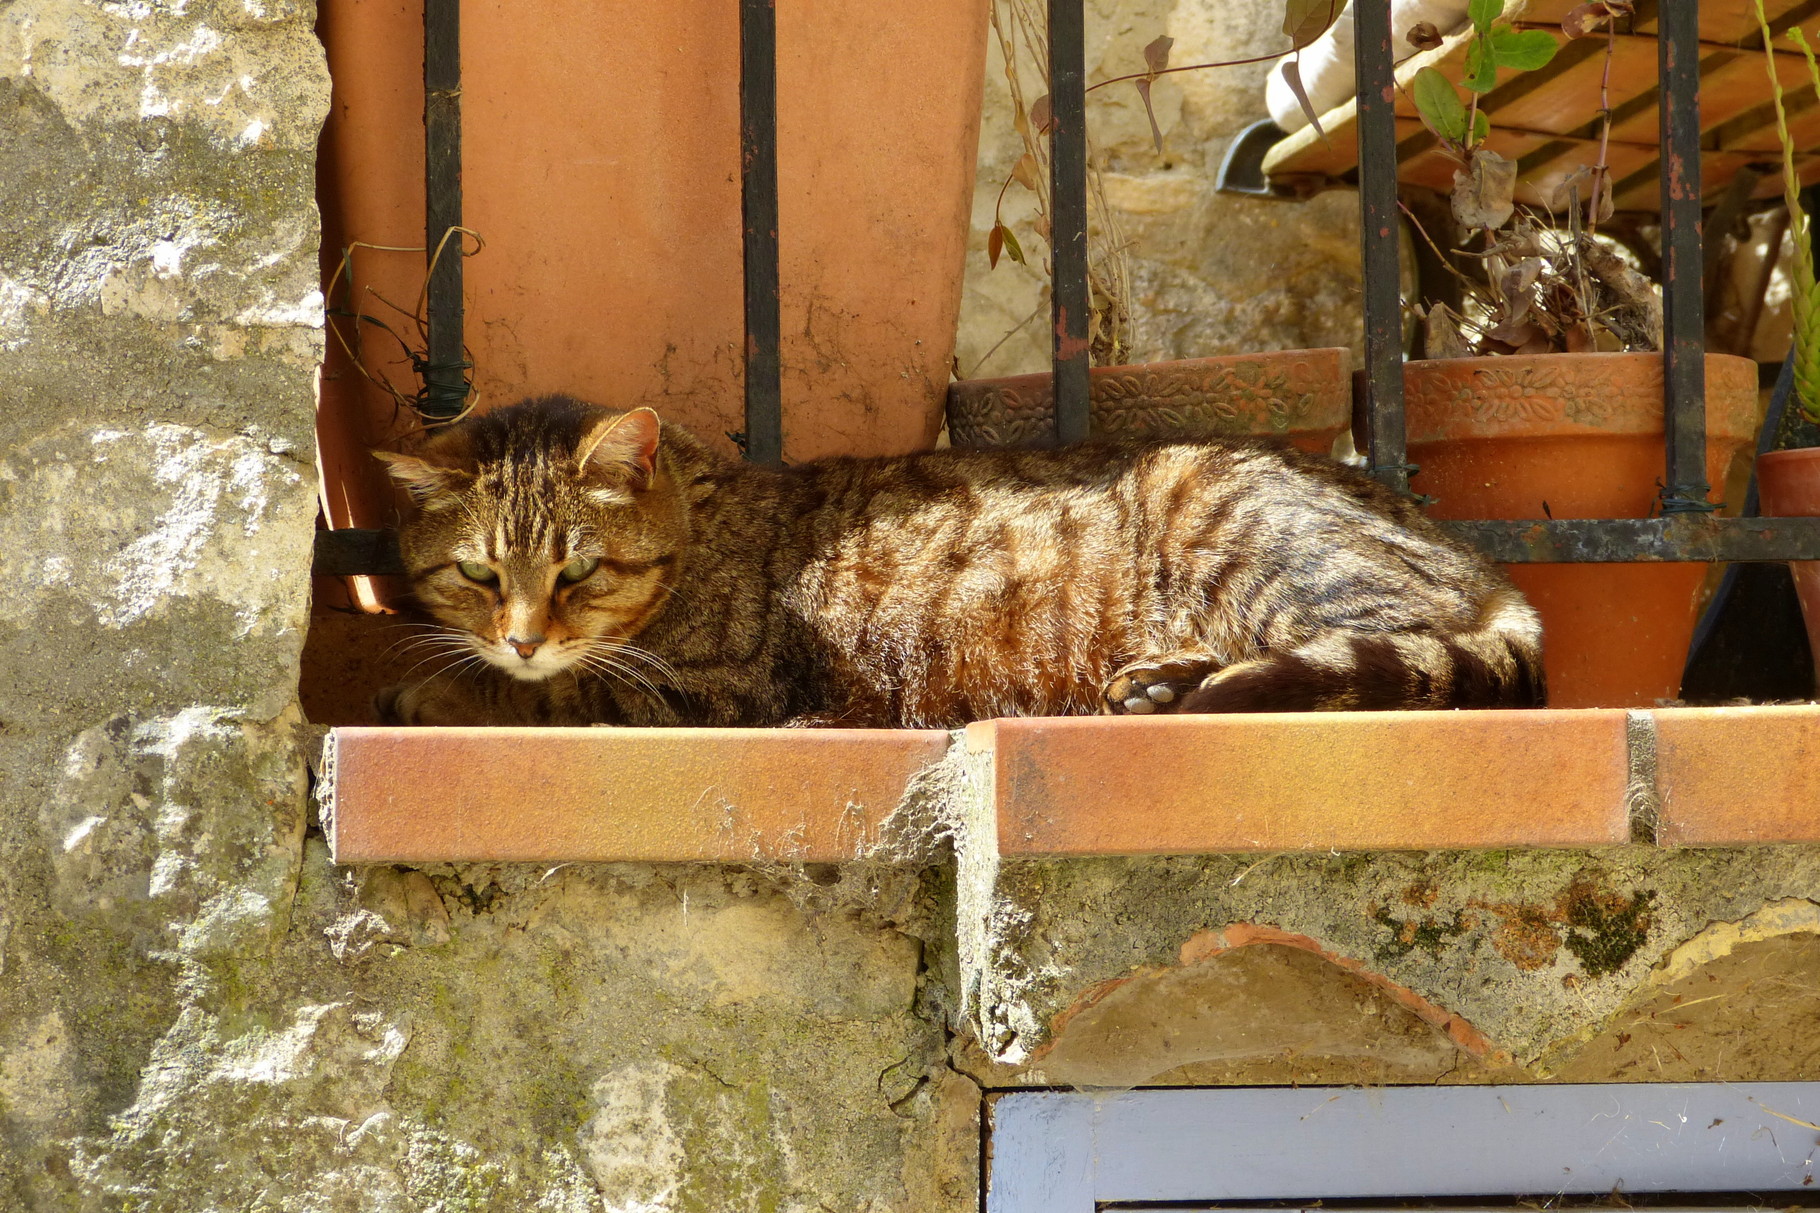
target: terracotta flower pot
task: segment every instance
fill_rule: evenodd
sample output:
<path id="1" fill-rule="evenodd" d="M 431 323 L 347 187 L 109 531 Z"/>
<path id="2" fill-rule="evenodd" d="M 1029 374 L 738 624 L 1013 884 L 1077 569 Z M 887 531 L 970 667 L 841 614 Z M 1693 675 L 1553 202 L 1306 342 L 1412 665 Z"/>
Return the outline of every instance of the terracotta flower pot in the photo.
<path id="1" fill-rule="evenodd" d="M 479 409 L 561 391 L 618 407 L 648 404 L 731 454 L 726 432 L 744 429 L 738 6 L 714 0 L 611 6 L 563 0 L 548 4 L 462 5 L 462 182 L 465 222 L 487 245 L 465 261 L 466 339 Z M 777 15 L 777 101 L 782 392 L 786 459 L 794 462 L 832 454 L 899 454 L 928 448 L 940 430 L 964 272 L 989 26 L 986 0 L 883 6 L 848 1 L 782 8 Z M 348 243 L 408 249 L 423 244 L 422 1 L 323 0 L 319 24 L 335 88 L 318 172 L 325 231 L 324 278 L 333 278 Z M 359 373 L 331 338 L 318 415 L 325 515 L 334 527 L 386 525 L 394 510 L 393 488 L 367 448 L 390 442 L 410 421 Z M 424 280 L 424 253 L 365 247 L 355 255 L 354 290 L 336 284 L 331 300 L 375 315 L 414 342 L 418 332 L 408 316 Z M 417 382 L 399 344 L 367 324 L 363 362 L 409 392 Z"/>
<path id="2" fill-rule="evenodd" d="M 1421 469 L 1412 487 L 1437 499 L 1430 514 L 1444 519 L 1639 518 L 1653 514 L 1664 469 L 1662 357 L 1658 354 L 1561 354 L 1410 362 L 1406 367 L 1409 459 Z M 1557 707 L 1642 706 L 1677 695 L 1706 565 L 1698 564 L 1506 565 L 1507 572 L 1543 616 L 1550 704 Z M 1757 416 L 1757 374 L 1754 362 L 1727 354 L 1706 356 L 1708 483 L 1721 485 L 1728 465 L 1753 440 Z"/>
<path id="3" fill-rule="evenodd" d="M 1092 436 L 1123 437 L 1178 435 L 1276 436 L 1301 448 L 1325 454 L 1350 422 L 1350 352 L 1342 347 L 1214 357 L 1158 363 L 1095 368 L 1090 371 L 1090 424 Z M 1039 445 L 1053 435 L 1052 374 L 1045 373 L 958 382 L 948 388 L 948 420 L 951 443 L 958 447 L 1006 447 Z"/>
<path id="4" fill-rule="evenodd" d="M 1757 460 L 1757 468 L 1761 512 L 1766 516 L 1820 516 L 1820 447 L 1766 453 Z M 1816 683 L 1820 686 L 1820 562 L 1802 561 L 1789 564 L 1800 601 L 1816 669 Z"/>

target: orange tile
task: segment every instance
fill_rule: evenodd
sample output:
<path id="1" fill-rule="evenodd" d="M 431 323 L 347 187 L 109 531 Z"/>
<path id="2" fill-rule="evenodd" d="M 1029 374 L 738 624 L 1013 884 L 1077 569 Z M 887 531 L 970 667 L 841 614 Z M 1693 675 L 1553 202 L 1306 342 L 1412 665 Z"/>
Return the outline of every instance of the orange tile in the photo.
<path id="1" fill-rule="evenodd" d="M 1594 845 L 1628 842 L 1626 719 L 1622 710 L 1407 712 L 999 720 L 969 727 L 969 747 L 994 750 L 1000 850 L 1006 856 L 1147 854 L 1314 849 L 1403 849 Z"/>
<path id="2" fill-rule="evenodd" d="M 1657 786 L 1662 800 L 1657 840 L 1666 845 L 1719 845 L 1744 843 L 1820 841 L 1820 706 L 1805 706 L 1660 709 L 1653 712 L 1657 735 Z"/>
<path id="3" fill-rule="evenodd" d="M 859 857 L 879 839 L 879 824 L 897 808 L 912 775 L 943 757 L 949 736 L 941 731 L 755 729 L 343 728 L 334 730 L 332 848 L 339 863 L 462 861 L 834 861 Z"/>

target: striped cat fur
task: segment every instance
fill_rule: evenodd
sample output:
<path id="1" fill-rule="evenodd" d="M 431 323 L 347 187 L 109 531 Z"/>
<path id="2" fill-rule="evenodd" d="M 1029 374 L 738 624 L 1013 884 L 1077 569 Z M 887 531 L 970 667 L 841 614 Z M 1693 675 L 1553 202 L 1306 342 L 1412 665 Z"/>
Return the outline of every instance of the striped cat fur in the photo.
<path id="1" fill-rule="evenodd" d="M 403 724 L 811 725 L 933 727 L 1005 715 L 1539 706 L 1544 700 L 1539 618 L 1518 593 L 1476 553 L 1440 534 L 1413 505 L 1336 462 L 1271 444 L 1220 439 L 1089 444 L 1051 451 L 939 452 L 895 458 L 836 458 L 775 470 L 724 458 L 648 409 L 619 412 L 553 396 L 500 409 L 441 430 L 417 455 L 380 454 L 417 504 L 399 539 L 416 595 L 438 628 L 424 643 L 454 659 L 439 675 L 380 694 L 381 718 Z"/>

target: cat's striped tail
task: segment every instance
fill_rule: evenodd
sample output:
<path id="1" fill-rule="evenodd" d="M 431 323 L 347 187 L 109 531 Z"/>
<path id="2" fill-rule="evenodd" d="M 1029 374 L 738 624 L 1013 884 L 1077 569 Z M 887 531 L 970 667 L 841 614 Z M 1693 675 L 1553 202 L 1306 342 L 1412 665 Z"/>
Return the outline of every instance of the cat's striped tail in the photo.
<path id="1" fill-rule="evenodd" d="M 1386 633 L 1335 629 L 1297 647 L 1224 668 L 1182 698 L 1181 712 L 1227 712 L 1541 707 L 1546 703 L 1540 621 L 1534 609 L 1512 588 L 1491 593 L 1474 625 L 1465 629 Z"/>

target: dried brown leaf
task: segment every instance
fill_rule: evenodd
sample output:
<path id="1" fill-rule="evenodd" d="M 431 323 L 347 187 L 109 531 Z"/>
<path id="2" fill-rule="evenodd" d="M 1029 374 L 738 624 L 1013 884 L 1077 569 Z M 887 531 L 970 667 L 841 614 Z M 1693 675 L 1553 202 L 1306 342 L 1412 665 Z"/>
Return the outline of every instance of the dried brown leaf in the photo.
<path id="1" fill-rule="evenodd" d="M 1138 79 L 1134 83 L 1143 104 L 1152 131 L 1155 150 L 1159 152 L 1163 151 L 1163 139 L 1154 112 L 1151 93 L 1151 79 L 1147 77 Z"/>
<path id="2" fill-rule="evenodd" d="M 1583 3 L 1570 10 L 1562 19 L 1561 26 L 1564 34 L 1571 39 L 1585 36 L 1594 31 L 1613 15 L 1604 0 L 1593 0 L 1588 3 Z"/>
<path id="3" fill-rule="evenodd" d="M 1520 349 L 1541 335 L 1540 330 L 1526 320 L 1504 320 L 1487 331 L 1487 336 L 1514 348 Z"/>
<path id="4" fill-rule="evenodd" d="M 1037 134 L 1042 135 L 1047 134 L 1053 125 L 1051 95 L 1046 93 L 1036 99 L 1031 105 L 1029 119 Z"/>
<path id="5" fill-rule="evenodd" d="M 1464 227 L 1496 229 L 1508 221 L 1514 210 L 1514 192 L 1517 164 L 1494 152 L 1481 148 L 1473 153 L 1467 168 L 1455 172 L 1452 204 L 1455 219 Z"/>
<path id="6" fill-rule="evenodd" d="M 1555 213 L 1561 213 L 1576 209 L 1592 175 L 1591 166 L 1583 164 L 1577 166 L 1557 183 L 1544 201 L 1548 210 Z"/>
<path id="7" fill-rule="evenodd" d="M 1417 22 L 1407 32 L 1405 36 L 1408 43 L 1420 50 L 1430 50 L 1442 45 L 1443 37 L 1434 22 Z"/>
<path id="8" fill-rule="evenodd" d="M 1308 45 L 1331 26 L 1344 6 L 1344 0 L 1285 0 L 1283 30 L 1297 48 Z"/>
<path id="9" fill-rule="evenodd" d="M 994 226 L 988 236 L 987 247 L 989 267 L 995 269 L 1003 249 L 1004 229 L 1003 224 Z"/>
<path id="10" fill-rule="evenodd" d="M 1167 69 L 1171 49 L 1174 41 L 1172 37 L 1164 35 L 1155 39 L 1143 48 L 1143 56 L 1150 74 L 1159 73 Z"/>
<path id="11" fill-rule="evenodd" d="M 1424 356 L 1429 359 L 1470 357 L 1473 353 L 1461 333 L 1459 325 L 1460 318 L 1444 303 L 1435 303 L 1429 307 L 1425 317 L 1424 334 Z"/>
<path id="12" fill-rule="evenodd" d="M 1660 348 L 1662 325 L 1661 303 L 1653 283 L 1629 265 L 1612 250 L 1589 235 L 1581 234 L 1574 247 L 1582 267 L 1598 288 L 1597 310 L 1600 323 L 1628 349 L 1635 351 L 1652 351 Z"/>
<path id="13" fill-rule="evenodd" d="M 1290 88 L 1311 126 L 1324 143 L 1328 143 L 1328 138 L 1305 90 L 1299 74 L 1299 55 L 1283 63 L 1283 78 Z"/>
<path id="14" fill-rule="evenodd" d="M 1527 297 L 1531 289 L 1539 278 L 1544 266 L 1541 258 L 1529 257 L 1517 262 L 1502 274 L 1499 281 L 1499 288 L 1506 298 Z"/>
<path id="15" fill-rule="evenodd" d="M 1016 163 L 1012 171 L 1013 178 L 1020 184 L 1034 192 L 1038 190 L 1038 167 L 1036 159 L 1032 153 L 1026 152 Z"/>

